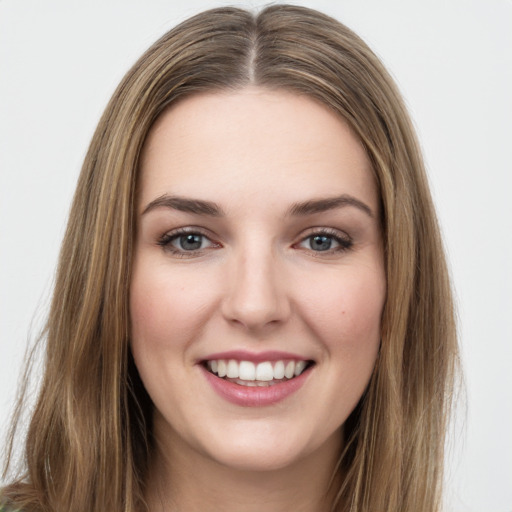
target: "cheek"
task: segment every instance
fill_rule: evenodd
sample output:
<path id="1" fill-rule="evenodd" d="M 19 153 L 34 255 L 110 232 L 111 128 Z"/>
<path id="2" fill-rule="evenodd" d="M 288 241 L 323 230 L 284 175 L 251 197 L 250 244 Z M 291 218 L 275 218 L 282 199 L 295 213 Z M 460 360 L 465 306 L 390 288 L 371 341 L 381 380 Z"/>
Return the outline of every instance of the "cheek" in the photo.
<path id="1" fill-rule="evenodd" d="M 156 280 L 153 275 L 136 275 L 132 282 L 130 297 L 130 312 L 132 335 L 132 343 L 138 345 L 142 343 L 159 346 L 167 344 L 169 340 L 169 326 L 174 325 L 180 321 L 180 312 L 175 308 L 179 303 L 173 300 L 173 295 L 168 292 L 168 288 L 162 283 Z"/>
<path id="2" fill-rule="evenodd" d="M 342 353 L 344 357 L 353 361 L 363 358 L 373 358 L 377 352 L 380 341 L 381 318 L 386 292 L 384 273 L 379 267 L 369 270 L 367 268 L 335 275 L 328 279 L 324 287 L 317 287 L 315 292 L 311 287 L 302 291 L 303 296 L 308 298 L 303 304 L 304 316 L 308 317 L 310 326 L 316 333 L 318 338 L 322 340 L 328 352 L 332 355 Z"/>
<path id="3" fill-rule="evenodd" d="M 135 266 L 130 291 L 130 313 L 133 344 L 148 344 L 161 349 L 178 345 L 183 342 L 182 337 L 189 336 L 199 329 L 210 299 L 200 275 L 190 275 L 185 272 L 170 272 L 166 265 L 146 263 Z"/>
<path id="4" fill-rule="evenodd" d="M 170 272 L 167 266 L 147 258 L 140 260 L 134 267 L 130 290 L 131 348 L 136 365 L 144 385 L 157 407 L 168 402 L 175 404 L 178 396 L 182 396 L 185 403 L 190 397 L 186 389 L 177 385 L 182 381 L 187 369 L 185 363 L 187 348 L 200 330 L 202 317 L 199 312 L 204 308 L 198 301 L 198 283 L 182 272 Z M 180 389 L 178 394 L 168 392 Z"/>
<path id="5" fill-rule="evenodd" d="M 165 288 L 151 272 L 143 271 L 135 270 L 131 285 L 130 296 L 131 346 L 134 359 L 140 375 L 148 392 L 152 392 L 153 384 L 159 382 L 165 373 L 165 368 L 161 363 L 168 357 L 162 357 L 172 349 L 173 344 L 169 342 L 169 328 L 177 319 L 174 308 L 169 304 Z"/>

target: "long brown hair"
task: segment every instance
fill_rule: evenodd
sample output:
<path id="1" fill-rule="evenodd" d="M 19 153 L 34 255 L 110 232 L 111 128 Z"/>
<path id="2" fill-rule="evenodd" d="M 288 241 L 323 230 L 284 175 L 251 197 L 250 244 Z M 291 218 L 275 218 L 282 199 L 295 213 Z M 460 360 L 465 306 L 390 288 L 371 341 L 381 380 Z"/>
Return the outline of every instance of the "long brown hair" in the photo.
<path id="1" fill-rule="evenodd" d="M 91 512 L 144 510 L 144 486 L 152 442 L 151 405 L 129 353 L 130 323 L 128 305 L 139 155 L 149 130 L 161 112 L 179 99 L 200 91 L 235 90 L 251 84 L 273 89 L 285 89 L 317 99 L 345 119 L 364 146 L 371 161 L 381 195 L 387 281 L 387 296 L 382 323 L 382 341 L 378 362 L 366 393 L 346 424 L 347 443 L 338 468 L 345 475 L 333 511 L 367 511 L 434 512 L 440 507 L 444 442 L 457 354 L 452 298 L 441 240 L 418 144 L 400 94 L 386 70 L 364 42 L 339 22 L 312 9 L 276 4 L 255 15 L 237 8 L 219 8 L 194 16 L 167 33 L 148 50 L 125 76 L 103 114 L 83 164 L 61 252 L 53 299 L 46 331 L 46 352 L 44 378 L 28 430 L 23 471 L 1 492 L 5 501 L 24 510 Z M 12 463 L 12 438 L 5 471 Z"/>

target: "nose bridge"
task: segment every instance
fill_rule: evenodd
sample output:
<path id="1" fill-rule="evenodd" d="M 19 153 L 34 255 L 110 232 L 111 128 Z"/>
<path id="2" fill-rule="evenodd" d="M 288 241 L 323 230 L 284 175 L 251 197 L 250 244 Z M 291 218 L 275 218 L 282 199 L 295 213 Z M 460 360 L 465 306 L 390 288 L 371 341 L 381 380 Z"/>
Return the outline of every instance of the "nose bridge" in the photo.
<path id="1" fill-rule="evenodd" d="M 224 301 L 224 314 L 228 320 L 244 325 L 247 329 L 257 329 L 284 321 L 290 313 L 290 307 L 279 257 L 269 240 L 248 236 L 237 248 L 233 253 L 233 257 L 229 264 L 229 288 Z"/>

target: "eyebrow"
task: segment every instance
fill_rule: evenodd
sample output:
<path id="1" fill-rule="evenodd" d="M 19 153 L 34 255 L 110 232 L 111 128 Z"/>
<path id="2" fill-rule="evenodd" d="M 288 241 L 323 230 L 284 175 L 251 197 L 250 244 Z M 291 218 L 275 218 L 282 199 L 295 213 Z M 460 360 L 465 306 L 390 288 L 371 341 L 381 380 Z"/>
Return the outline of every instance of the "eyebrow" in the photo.
<path id="1" fill-rule="evenodd" d="M 226 216 L 221 207 L 214 202 L 178 196 L 171 196 L 164 194 L 149 203 L 141 214 L 143 215 L 157 208 L 167 208 L 189 213 L 218 217 Z M 356 198 L 346 194 L 330 198 L 325 198 L 295 203 L 288 209 L 287 215 L 296 216 L 303 216 L 320 213 L 339 208 L 350 206 L 357 208 L 373 218 L 374 214 L 368 205 Z"/>
<path id="2" fill-rule="evenodd" d="M 325 198 L 296 203 L 292 205 L 288 211 L 288 215 L 299 216 L 303 216 L 325 212 L 330 210 L 349 206 L 354 207 L 366 213 L 369 217 L 374 218 L 374 214 L 369 206 L 360 200 L 350 195 L 344 194 L 343 195 L 330 198 Z"/>
<path id="3" fill-rule="evenodd" d="M 225 215 L 222 209 L 216 203 L 208 201 L 177 196 L 171 196 L 164 194 L 149 203 L 141 214 L 143 215 L 157 208 L 167 208 L 189 213 L 218 217 Z"/>

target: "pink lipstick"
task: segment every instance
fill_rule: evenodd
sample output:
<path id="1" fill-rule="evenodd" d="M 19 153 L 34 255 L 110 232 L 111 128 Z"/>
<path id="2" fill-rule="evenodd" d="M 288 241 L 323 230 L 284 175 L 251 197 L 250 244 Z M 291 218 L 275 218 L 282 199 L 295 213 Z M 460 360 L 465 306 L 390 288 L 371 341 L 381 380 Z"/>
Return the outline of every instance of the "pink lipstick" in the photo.
<path id="1" fill-rule="evenodd" d="M 244 351 L 230 351 L 210 355 L 198 363 L 208 382 L 221 397 L 237 405 L 249 407 L 260 407 L 274 404 L 286 398 L 300 389 L 308 377 L 315 362 L 298 355 L 286 352 L 270 351 L 259 353 L 252 353 Z"/>

